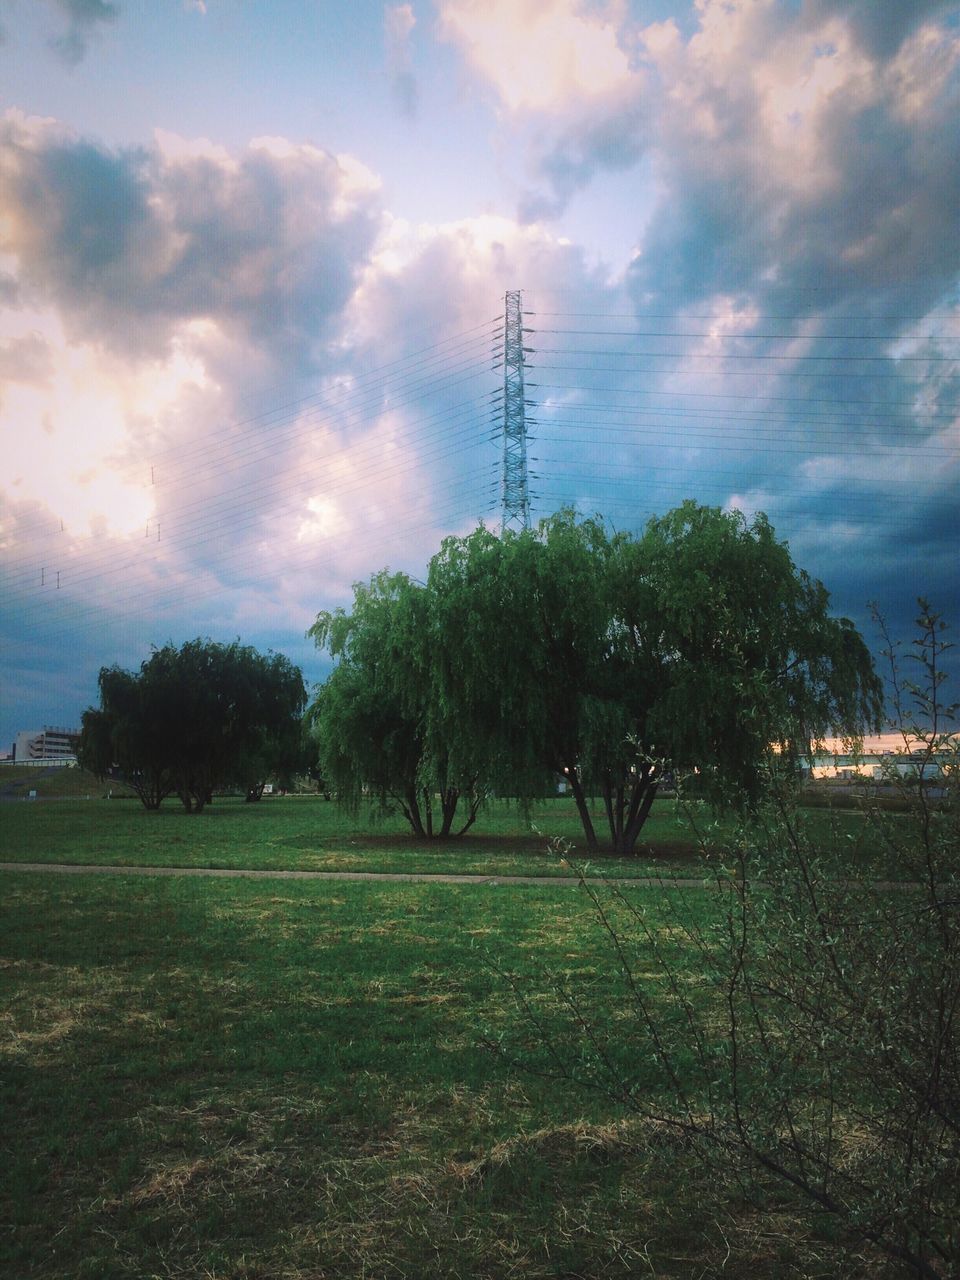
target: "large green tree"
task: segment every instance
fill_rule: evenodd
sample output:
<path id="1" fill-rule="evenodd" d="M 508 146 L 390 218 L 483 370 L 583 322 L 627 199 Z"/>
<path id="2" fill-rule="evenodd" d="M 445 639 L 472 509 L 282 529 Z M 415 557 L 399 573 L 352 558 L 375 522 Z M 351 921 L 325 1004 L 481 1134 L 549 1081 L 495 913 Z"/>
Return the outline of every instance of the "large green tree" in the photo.
<path id="1" fill-rule="evenodd" d="M 338 662 L 329 678 L 318 690 L 306 717 L 317 744 L 321 772 L 342 802 L 355 809 L 364 796 L 377 798 L 384 806 L 397 805 L 418 837 L 442 837 L 464 833 L 473 823 L 482 795 L 475 756 L 451 730 L 441 705 L 433 702 L 433 649 L 435 634 L 430 592 L 403 574 L 383 572 L 374 576 L 368 584 L 355 584 L 353 609 L 319 613 L 308 634 Z M 455 830 L 458 809 L 464 818 Z"/>
<path id="2" fill-rule="evenodd" d="M 546 768 L 569 782 L 591 853 L 601 848 L 587 797 L 601 795 L 613 852 L 632 854 L 665 771 L 695 771 L 712 797 L 747 801 L 759 795 L 768 770 L 794 767 L 823 733 L 839 731 L 854 735 L 880 719 L 883 695 L 866 646 L 850 622 L 829 616 L 827 590 L 797 567 L 763 515 L 753 519 L 690 502 L 650 524 L 640 536 L 609 534 L 597 520 L 578 521 L 569 511 L 547 519 L 535 530 L 496 536 L 482 527 L 465 538 L 448 538 L 431 564 L 428 579 L 433 627 L 431 698 L 489 768 L 488 782 L 509 795 L 535 796 Z"/>
<path id="3" fill-rule="evenodd" d="M 301 673 L 284 655 L 262 653 L 236 642 L 226 645 L 198 639 L 177 647 L 171 644 L 155 650 L 136 673 L 105 667 L 99 675 L 100 707 L 88 709 L 83 715 L 80 754 L 84 764 L 102 777 L 114 770 L 132 785 L 148 808 L 158 808 L 165 796 L 176 791 L 188 812 L 201 812 L 217 787 L 240 785 L 249 796 L 259 794 L 265 779 L 296 761 L 300 746 L 300 723 L 306 699 Z"/>
<path id="4" fill-rule="evenodd" d="M 367 792 L 398 803 L 417 834 L 450 833 L 460 798 L 470 796 L 468 826 L 485 791 L 527 800 L 540 795 L 551 775 L 566 780 L 576 801 L 589 851 L 601 849 L 590 799 L 600 795 L 612 852 L 632 854 L 665 772 L 695 772 L 712 798 L 745 804 L 759 797 L 770 770 L 793 770 L 818 738 L 831 731 L 856 735 L 881 717 L 882 693 L 868 650 L 850 621 L 830 617 L 826 589 L 797 567 L 767 521 L 688 502 L 633 537 L 563 511 L 530 530 L 498 536 L 482 526 L 468 536 L 447 539 L 431 562 L 425 585 L 387 571 L 356 587 L 353 609 L 319 614 L 310 634 L 339 661 L 310 711 L 325 771 L 343 798 L 355 803 Z"/>

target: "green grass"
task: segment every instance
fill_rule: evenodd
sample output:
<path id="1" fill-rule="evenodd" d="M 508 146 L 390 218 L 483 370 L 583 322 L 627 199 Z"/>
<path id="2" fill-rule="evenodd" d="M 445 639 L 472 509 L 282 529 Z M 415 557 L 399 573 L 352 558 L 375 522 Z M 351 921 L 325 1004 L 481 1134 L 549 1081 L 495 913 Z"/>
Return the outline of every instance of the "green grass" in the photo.
<path id="1" fill-rule="evenodd" d="M 606 1098 L 511 1068 L 483 1044 L 500 1033 L 524 1041 L 526 1025 L 497 966 L 532 983 L 542 1024 L 558 1034 L 568 1021 L 546 975 L 558 976 L 629 1053 L 629 1035 L 607 945 L 580 893 L 570 888 L 39 876 L 8 871 L 0 911 L 0 991 L 2 995 L 0 1274 L 20 1277 L 183 1278 L 470 1277 L 722 1276 L 755 1280 L 839 1275 L 831 1241 L 805 1233 L 789 1201 L 768 1201 L 763 1213 L 701 1175 L 682 1146 L 624 1114 Z M 635 888 L 653 923 L 671 939 L 673 892 Z M 715 907 L 716 896 L 696 890 L 683 898 L 697 918 Z M 869 1263 L 844 1275 L 880 1275 Z"/>
<path id="2" fill-rule="evenodd" d="M 416 840 L 400 817 L 348 813 L 319 797 L 268 798 L 252 806 L 235 799 L 220 799 L 199 815 L 186 814 L 177 803 L 168 802 L 157 812 L 146 812 L 136 800 L 65 798 L 0 804 L 0 860 L 12 861 L 275 870 L 365 871 L 494 875 L 573 875 L 548 848 L 551 836 L 569 840 L 574 862 L 584 858 L 582 829 L 572 800 L 562 798 L 541 802 L 526 816 L 507 803 L 491 803 L 482 812 L 475 828 L 462 838 L 445 842 Z M 708 809 L 696 803 L 680 810 L 670 797 L 656 801 L 633 859 L 600 858 L 593 867 L 604 876 L 698 877 L 712 874 L 698 844 L 698 831 L 717 847 L 734 830 L 732 821 L 715 823 Z M 897 868 L 885 862 L 883 844 L 850 840 L 865 828 L 863 814 L 808 810 L 804 819 L 811 836 L 850 851 L 841 872 L 898 876 Z"/>
<path id="3" fill-rule="evenodd" d="M 253 806 L 234 799 L 219 799 L 200 815 L 187 815 L 178 804 L 167 803 L 157 812 L 147 812 L 135 801 L 69 799 L 5 804 L 0 809 L 2 856 L 4 860 L 262 869 L 359 870 L 493 874 L 564 874 L 564 869 L 548 849 L 548 837 L 560 835 L 582 848 L 582 835 L 572 800 L 545 801 L 526 818 L 507 803 L 488 806 L 474 830 L 457 841 L 419 841 L 409 834 L 402 819 L 351 816 L 332 803 L 316 797 L 268 798 Z M 647 826 L 638 859 L 603 861 L 604 872 L 614 874 L 688 873 L 700 867 L 693 830 L 678 819 L 671 801 L 660 801 Z"/>

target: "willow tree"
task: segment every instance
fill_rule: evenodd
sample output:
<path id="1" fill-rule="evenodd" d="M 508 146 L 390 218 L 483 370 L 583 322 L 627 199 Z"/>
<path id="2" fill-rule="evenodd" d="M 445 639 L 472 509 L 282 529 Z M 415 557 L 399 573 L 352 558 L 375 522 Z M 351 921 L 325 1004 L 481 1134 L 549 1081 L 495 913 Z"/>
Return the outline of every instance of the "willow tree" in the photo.
<path id="1" fill-rule="evenodd" d="M 826 588 L 796 567 L 767 520 L 689 503 L 651 522 L 640 536 L 608 533 L 599 522 L 565 512 L 542 521 L 537 529 L 497 536 L 482 527 L 467 537 L 446 539 L 428 574 L 433 632 L 431 699 L 491 768 L 490 781 L 507 794 L 534 796 L 545 769 L 569 783 L 583 824 L 588 850 L 601 849 L 587 797 L 601 795 L 613 853 L 632 854 L 665 771 L 696 771 L 711 796 L 745 803 L 758 796 L 770 768 L 791 769 L 827 731 L 856 735 L 880 720 L 883 695 L 868 650 L 850 621 L 829 616 Z"/>
<path id="2" fill-rule="evenodd" d="M 321 771 L 341 802 L 356 810 L 364 796 L 376 798 L 385 808 L 396 804 L 417 836 L 429 838 L 463 834 L 473 824 L 483 795 L 473 754 L 458 745 L 441 708 L 431 702 L 433 629 L 428 591 L 403 574 L 382 571 L 365 584 L 355 584 L 353 609 L 319 613 L 308 634 L 337 661 L 333 671 L 317 692 L 306 717 L 316 742 Z M 458 811 L 464 816 L 461 826 L 455 828 Z"/>

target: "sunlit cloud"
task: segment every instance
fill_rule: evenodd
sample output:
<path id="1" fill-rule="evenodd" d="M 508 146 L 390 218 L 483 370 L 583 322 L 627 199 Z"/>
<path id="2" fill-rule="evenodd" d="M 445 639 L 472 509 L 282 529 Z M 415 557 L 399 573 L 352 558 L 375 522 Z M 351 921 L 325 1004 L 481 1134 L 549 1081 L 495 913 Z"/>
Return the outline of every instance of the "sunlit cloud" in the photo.
<path id="1" fill-rule="evenodd" d="M 202 387 L 206 381 L 202 367 L 179 340 L 166 360 L 130 365 L 93 347 L 68 343 L 55 318 L 44 319 L 44 347 L 51 372 L 37 386 L 9 383 L 0 402 L 0 427 L 5 437 L 8 493 L 17 500 L 45 505 L 53 518 L 77 533 L 97 526 L 120 534 L 141 533 L 154 511 L 149 472 L 144 462 L 137 468 L 130 455 L 130 444 L 135 432 L 159 420 L 180 401 L 186 389 Z"/>
<path id="2" fill-rule="evenodd" d="M 510 111 L 564 111 L 572 100 L 588 101 L 616 94 L 630 74 L 627 56 L 618 45 L 616 27 L 599 12 L 588 13 L 572 0 L 444 0 L 440 5 L 440 29 L 445 38 L 459 43 L 471 64 L 496 91 L 500 100 Z"/>

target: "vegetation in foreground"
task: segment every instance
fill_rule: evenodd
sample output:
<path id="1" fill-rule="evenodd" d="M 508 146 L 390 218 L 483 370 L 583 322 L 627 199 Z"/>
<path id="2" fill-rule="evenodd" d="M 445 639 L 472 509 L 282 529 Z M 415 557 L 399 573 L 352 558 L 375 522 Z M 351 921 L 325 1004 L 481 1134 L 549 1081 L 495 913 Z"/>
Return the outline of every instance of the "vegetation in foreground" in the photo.
<path id="1" fill-rule="evenodd" d="M 2 905 L 3 1072 L 0 1078 L 4 1171 L 0 1208 L 0 1273 L 28 1277 L 152 1278 L 463 1277 L 727 1276 L 744 1278 L 881 1276 L 884 1266 L 868 1252 L 844 1261 L 828 1220 L 805 1224 L 791 1195 L 773 1191 L 759 1202 L 702 1177 L 688 1148 L 662 1127 L 627 1118 L 618 1104 L 533 1075 L 516 1076 L 483 1043 L 523 1032 L 521 1014 L 485 956 L 539 984 L 541 1025 L 561 1030 L 568 1007 L 553 996 L 543 974 L 560 974 L 611 1035 L 622 1027 L 622 1007 L 610 985 L 608 946 L 576 889 L 73 878 L 67 881 L 6 873 Z M 672 931 L 658 892 L 635 890 L 666 945 L 695 988 L 698 959 Z M 686 898 L 701 919 L 715 899 L 699 890 Z"/>
<path id="2" fill-rule="evenodd" d="M 917 799 L 903 821 L 858 814 L 854 843 L 883 838 L 902 855 L 911 883 L 892 888 L 849 878 L 851 859 L 798 827 L 792 806 L 781 806 L 777 825 L 751 826 L 728 844 L 728 864 L 704 847 L 716 887 L 580 887 L 446 886 L 73 878 L 66 882 L 6 874 L 0 987 L 6 996 L 0 1121 L 7 1148 L 0 1267 L 35 1276 L 553 1276 L 638 1275 L 954 1276 L 957 1262 L 960 966 L 955 735 L 935 728 L 955 712 L 940 701 L 940 620 L 928 613 L 919 645 L 928 685 L 907 687 L 935 727 L 926 740 L 944 802 L 931 807 L 920 762 Z M 64 806 L 9 806 L 28 822 Z"/>
<path id="3" fill-rule="evenodd" d="M 889 649 L 893 702 L 905 733 L 923 745 L 914 757 L 914 806 L 904 822 L 878 821 L 876 828 L 912 874 L 900 888 L 836 876 L 835 865 L 776 790 L 728 851 L 729 868 L 717 875 L 714 913 L 676 912 L 673 925 L 688 953 L 681 962 L 661 938 L 662 924 L 622 891 L 604 894 L 582 882 L 609 941 L 610 972 L 602 993 L 621 1010 L 621 1021 L 612 1035 L 577 992 L 567 994 L 568 1035 L 544 1022 L 533 999 L 513 980 L 529 1024 L 526 1037 L 510 1051 L 522 1063 L 530 1036 L 553 1077 L 619 1101 L 627 1113 L 667 1128 L 696 1152 L 702 1171 L 751 1187 L 760 1173 L 805 1199 L 811 1216 L 828 1213 L 839 1227 L 925 1280 L 953 1280 L 960 1271 L 960 739 L 953 729 L 959 707 L 944 698 L 945 623 L 923 603 L 912 656 L 919 664 L 919 682 L 902 675 L 896 654 Z M 688 956 L 697 956 L 697 979 L 691 990 Z"/>

